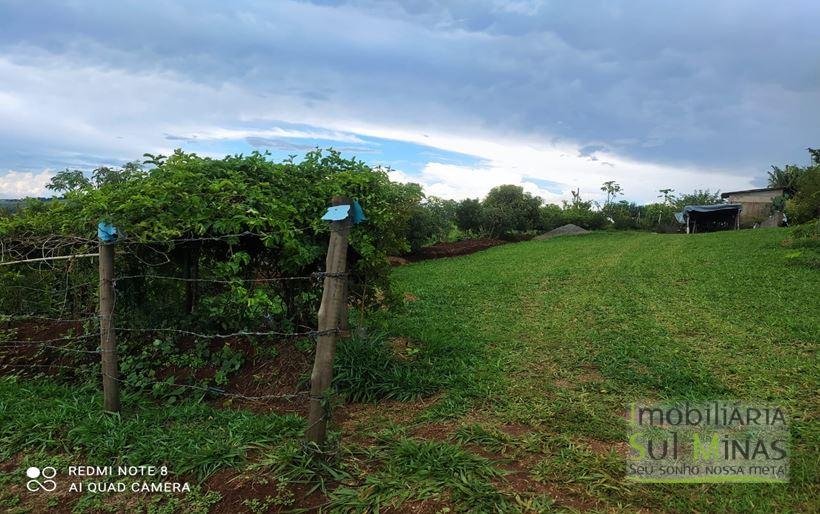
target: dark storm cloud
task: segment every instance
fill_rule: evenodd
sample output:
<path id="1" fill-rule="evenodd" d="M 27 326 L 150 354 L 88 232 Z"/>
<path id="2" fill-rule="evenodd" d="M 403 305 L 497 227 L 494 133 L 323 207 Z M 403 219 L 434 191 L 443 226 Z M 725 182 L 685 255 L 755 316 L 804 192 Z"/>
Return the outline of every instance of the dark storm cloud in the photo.
<path id="1" fill-rule="evenodd" d="M 805 147 L 820 144 L 820 3 L 809 1 L 781 3 L 738 1 L 529 2 L 419 1 L 402 2 L 149 2 L 4 2 L 0 8 L 0 56 L 18 65 L 34 66 L 47 57 L 79 67 L 87 66 L 135 74 L 171 75 L 220 92 L 212 114 L 197 113 L 198 120 L 235 125 L 236 119 L 225 119 L 235 108 L 235 118 L 254 119 L 253 101 L 235 99 L 223 92 L 233 86 L 256 99 L 263 121 L 284 106 L 282 94 L 303 109 L 384 126 L 395 123 L 419 128 L 432 127 L 457 133 L 467 127 L 485 132 L 575 142 L 590 156 L 605 143 L 606 149 L 639 160 L 721 167 L 740 174 L 775 163 L 802 161 Z M 184 120 L 191 113 L 165 111 L 167 118 Z M 14 135 L 0 127 L 0 135 L 12 139 Z M 106 110 L 116 114 L 118 104 Z"/>

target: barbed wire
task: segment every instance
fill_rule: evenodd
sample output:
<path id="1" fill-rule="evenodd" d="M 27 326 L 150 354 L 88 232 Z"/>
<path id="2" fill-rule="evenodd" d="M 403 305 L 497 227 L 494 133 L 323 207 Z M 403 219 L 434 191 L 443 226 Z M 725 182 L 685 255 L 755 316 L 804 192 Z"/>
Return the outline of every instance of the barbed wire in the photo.
<path id="1" fill-rule="evenodd" d="M 251 396 L 238 393 L 230 393 L 221 388 L 213 386 L 200 386 L 188 384 L 170 383 L 166 381 L 156 380 L 149 380 L 146 384 L 155 385 L 162 385 L 173 388 L 178 387 L 206 392 L 223 396 L 234 398 L 239 398 L 251 401 L 257 401 L 273 399 L 292 399 L 309 395 L 309 391 L 301 391 L 293 393 L 278 394 Z M 110 378 L 120 383 L 128 385 L 128 381 L 111 375 L 102 371 L 102 376 Z"/>
<path id="2" fill-rule="evenodd" d="M 17 288 L 28 291 L 43 293 L 49 297 L 62 296 L 62 307 L 58 312 L 65 312 L 70 291 L 85 287 L 99 287 L 97 280 L 70 285 L 70 273 L 87 270 L 86 266 L 74 266 L 79 259 L 99 256 L 92 252 L 100 242 L 95 238 L 76 236 L 39 236 L 22 234 L 14 239 L 0 240 L 0 265 L 17 265 L 42 275 L 20 275 L 27 283 L 8 285 L 9 289 Z M 237 233 L 212 236 L 170 238 L 162 240 L 140 239 L 123 234 L 116 243 L 125 247 L 116 254 L 133 257 L 146 266 L 155 267 L 171 262 L 170 253 L 163 245 L 179 245 L 188 243 L 214 241 L 229 241 L 247 237 L 266 238 L 269 234 L 247 231 Z M 112 331 L 138 334 L 155 333 L 167 333 L 191 336 L 200 339 L 227 339 L 244 337 L 311 338 L 340 333 L 340 329 L 315 330 L 311 329 L 291 331 L 273 330 L 242 330 L 226 333 L 211 333 L 168 327 L 140 327 L 118 326 L 111 327 Z M 314 281 L 317 285 L 325 278 L 348 278 L 349 273 L 332 273 L 320 271 L 303 275 L 253 278 L 197 278 L 155 274 L 127 274 L 113 278 L 115 284 L 129 280 L 169 280 L 183 282 L 224 284 L 247 283 L 280 283 L 292 281 Z M 57 337 L 41 340 L 32 339 L 0 340 L 0 349 L 24 349 L 34 347 L 81 354 L 98 355 L 112 350 L 76 348 L 67 345 L 100 336 L 100 331 L 90 333 Z M 252 395 L 230 392 L 220 387 L 170 382 L 143 377 L 136 377 L 140 384 L 192 390 L 245 401 L 292 400 L 297 398 L 312 397 L 308 391 L 298 391 L 293 393 Z M 58 323 L 82 323 L 101 319 L 99 314 L 80 317 L 57 317 L 31 313 L 27 314 L 0 314 L 0 322 L 31 320 Z M 0 369 L 76 369 L 76 367 L 57 364 L 42 364 L 0 363 Z M 145 260 L 146 252 L 136 252 L 137 246 L 160 257 L 148 259 L 163 261 L 157 265 Z M 102 372 L 102 376 L 133 387 L 134 382 Z M 48 288 L 31 287 L 55 281 L 65 282 L 63 286 Z M 113 302 L 115 311 L 118 295 L 116 286 Z M 44 274 L 56 270 L 58 275 L 52 278 Z M 5 352 L 0 358 L 13 355 Z M 65 277 L 58 276 L 64 271 Z"/>
<path id="3" fill-rule="evenodd" d="M 0 313 L 0 322 L 4 322 L 16 320 L 39 320 L 66 323 L 80 323 L 92 320 L 96 320 L 100 318 L 99 315 L 94 315 L 78 318 L 59 318 L 30 314 L 8 314 Z"/>
<path id="4" fill-rule="evenodd" d="M 0 348 L 13 348 L 17 349 L 26 347 L 27 346 L 37 346 L 43 348 L 47 348 L 60 351 L 89 354 L 96 354 L 109 353 L 109 351 L 100 349 L 100 348 L 93 350 L 88 350 L 76 349 L 63 346 L 59 346 L 41 343 L 36 341 L 30 341 L 25 344 L 7 345 L 0 345 Z"/>
<path id="5" fill-rule="evenodd" d="M 220 241 L 242 237 L 253 236 L 261 238 L 270 236 L 272 234 L 248 231 L 244 231 L 238 233 L 209 236 L 198 236 L 171 238 L 160 240 L 142 239 L 127 235 L 119 237 L 116 242 L 118 244 L 156 245 L 165 244 L 173 244 L 189 242 Z"/>
<path id="6" fill-rule="evenodd" d="M 114 278 L 114 282 L 125 280 L 140 278 L 159 279 L 185 282 L 204 283 L 219 283 L 228 284 L 245 282 L 252 283 L 280 282 L 302 280 L 320 280 L 325 277 L 340 278 L 349 276 L 349 273 L 314 272 L 308 275 L 298 276 L 272 277 L 267 277 L 246 279 L 240 278 L 229 279 L 207 278 L 189 278 L 165 275 L 143 274 L 138 274 L 119 276 Z"/>
<path id="7" fill-rule="evenodd" d="M 0 363 L 0 369 L 9 368 L 46 368 L 69 369 L 74 371 L 78 371 L 78 366 L 70 366 L 55 364 L 38 364 L 30 363 L 22 364 L 4 363 Z"/>
<path id="8" fill-rule="evenodd" d="M 275 336 L 284 338 L 299 337 L 309 337 L 313 338 L 330 334 L 340 334 L 339 328 L 323 330 L 313 330 L 298 332 L 260 331 L 239 331 L 231 333 L 218 333 L 208 334 L 180 329 L 168 328 L 143 328 L 121 327 L 114 327 L 113 330 L 132 332 L 167 332 L 193 336 L 202 339 L 227 339 L 239 337 Z"/>
<path id="9" fill-rule="evenodd" d="M 94 333 L 66 336 L 51 339 L 41 340 L 34 340 L 30 339 L 26 340 L 10 340 L 0 341 L 0 342 L 5 343 L 25 343 L 29 342 L 42 343 L 53 343 L 61 341 L 68 341 L 80 339 L 85 339 L 96 336 L 100 336 L 100 332 L 94 332 Z"/>

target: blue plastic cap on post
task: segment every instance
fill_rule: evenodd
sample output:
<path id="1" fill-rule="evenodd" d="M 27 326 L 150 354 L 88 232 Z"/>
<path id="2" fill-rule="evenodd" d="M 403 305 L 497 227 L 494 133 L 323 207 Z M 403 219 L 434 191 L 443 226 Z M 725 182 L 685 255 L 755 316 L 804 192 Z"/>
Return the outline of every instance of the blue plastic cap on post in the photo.
<path id="1" fill-rule="evenodd" d="M 327 212 L 323 215 L 321 219 L 325 221 L 341 221 L 347 218 L 349 214 L 350 209 L 350 205 L 339 205 L 328 208 Z"/>
<path id="2" fill-rule="evenodd" d="M 353 213 L 352 220 L 354 224 L 356 224 L 367 220 L 362 208 L 358 201 L 354 199 L 353 206 Z"/>
<path id="3" fill-rule="evenodd" d="M 99 240 L 105 243 L 111 243 L 116 241 L 118 236 L 117 229 L 112 225 L 108 223 L 102 221 L 98 223 L 98 236 Z"/>

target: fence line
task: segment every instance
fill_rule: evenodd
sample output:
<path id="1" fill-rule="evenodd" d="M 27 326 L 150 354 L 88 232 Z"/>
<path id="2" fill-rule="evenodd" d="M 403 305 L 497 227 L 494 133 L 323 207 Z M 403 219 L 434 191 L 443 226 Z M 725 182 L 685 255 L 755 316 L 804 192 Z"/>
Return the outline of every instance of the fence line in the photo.
<path id="1" fill-rule="evenodd" d="M 148 384 L 178 387 L 252 401 L 309 397 L 309 424 L 306 432 L 309 440 L 319 444 L 324 443 L 329 412 L 326 402 L 332 379 L 332 367 L 336 338 L 346 332 L 347 300 L 348 295 L 346 255 L 349 231 L 353 221 L 348 213 L 344 219 L 338 219 L 340 208 L 328 210 L 322 219 L 331 221 L 326 271 L 299 276 L 265 277 L 246 279 L 205 278 L 150 274 L 115 275 L 115 245 L 144 248 L 161 255 L 165 262 L 153 265 L 135 252 L 126 252 L 147 267 L 157 267 L 172 262 L 168 254 L 154 246 L 211 241 L 228 241 L 250 236 L 261 239 L 270 235 L 247 231 L 216 236 L 184 237 L 152 241 L 130 237 L 100 222 L 98 239 L 54 235 L 43 237 L 27 234 L 12 240 L 20 244 L 18 248 L 10 246 L 10 240 L 0 241 L 0 266 L 23 265 L 36 272 L 44 269 L 30 265 L 69 261 L 65 269 L 65 288 L 58 291 L 66 296 L 57 312 L 63 313 L 67 306 L 69 292 L 82 287 L 99 286 L 99 305 L 95 315 L 70 319 L 35 315 L 0 315 L 0 321 L 29 320 L 78 323 L 93 320 L 99 320 L 99 332 L 41 340 L 0 340 L 0 348 L 18 349 L 33 346 L 71 352 L 101 355 L 101 370 L 105 411 L 119 412 L 119 385 L 128 383 L 119 377 L 115 340 L 117 332 L 140 333 L 169 333 L 192 336 L 201 339 L 222 339 L 269 336 L 278 338 L 309 337 L 316 339 L 316 356 L 311 377 L 311 391 L 253 396 L 227 392 L 219 387 L 168 383 L 167 381 L 149 380 Z M 323 286 L 322 299 L 318 314 L 318 328 L 304 331 L 244 330 L 228 333 L 203 333 L 192 330 L 162 327 L 127 327 L 115 325 L 116 283 L 133 279 L 168 280 L 190 283 L 234 284 L 239 283 L 279 283 L 291 281 L 312 281 Z M 68 285 L 74 259 L 99 258 L 99 281 Z M 56 343 L 83 340 L 100 336 L 100 346 L 93 350 L 70 348 Z M 32 364 L 0 364 L 0 369 L 7 367 L 61 369 L 71 366 Z M 17 288 L 54 295 L 55 291 L 23 285 L 11 285 Z M 335 206 L 352 204 L 348 198 L 334 197 L 331 203 Z M 61 254 L 72 247 L 84 253 Z M 98 252 L 92 253 L 85 250 L 90 245 L 98 246 Z M 360 206 L 356 204 L 358 220 L 362 219 Z M 34 283 L 38 284 L 48 281 L 44 278 Z M 51 264 L 50 270 L 59 269 Z"/>
<path id="2" fill-rule="evenodd" d="M 186 384 L 170 383 L 166 381 L 156 380 L 149 380 L 146 384 L 157 385 L 162 385 L 173 388 L 178 387 L 212 393 L 217 395 L 254 401 L 276 399 L 292 399 L 309 395 L 308 391 L 270 395 L 249 396 L 238 393 L 230 393 L 221 388 L 210 386 L 201 386 Z M 127 381 L 120 378 L 111 376 L 104 373 L 102 375 L 126 385 Z"/>
<path id="3" fill-rule="evenodd" d="M 3 322 L 15 320 L 39 320 L 72 323 L 77 323 L 99 319 L 99 316 L 96 315 L 79 318 L 56 318 L 31 314 L 25 315 L 17 315 L 0 313 L 0 323 Z"/>
<path id="4" fill-rule="evenodd" d="M 58 256 L 46 257 L 27 259 L 15 261 L 6 261 L 0 262 L 0 266 L 5 266 L 17 264 L 34 262 L 45 261 L 64 260 L 78 258 L 99 257 L 99 253 L 88 253 L 84 254 L 74 254 L 63 256 Z"/>
<path id="5" fill-rule="evenodd" d="M 327 276 L 347 276 L 347 273 L 341 274 L 331 274 L 324 272 L 315 272 L 308 275 L 300 276 L 272 277 L 245 279 L 240 278 L 232 279 L 191 278 L 162 275 L 140 274 L 120 276 L 114 276 L 114 282 L 137 278 L 161 279 L 185 282 L 208 283 L 218 283 L 227 284 L 247 282 L 250 283 L 270 283 L 302 280 L 306 281 L 311 280 L 319 280 Z"/>

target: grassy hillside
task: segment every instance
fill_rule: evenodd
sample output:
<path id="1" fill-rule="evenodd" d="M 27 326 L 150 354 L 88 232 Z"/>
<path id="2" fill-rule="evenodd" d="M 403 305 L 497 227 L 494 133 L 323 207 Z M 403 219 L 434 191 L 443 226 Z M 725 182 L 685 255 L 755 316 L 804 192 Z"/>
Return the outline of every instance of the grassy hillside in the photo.
<path id="1" fill-rule="evenodd" d="M 785 232 L 776 229 L 695 235 L 603 234 L 538 241 L 500 247 L 466 257 L 423 262 L 395 270 L 394 285 L 411 300 L 393 326 L 408 338 L 424 342 L 429 353 L 440 354 L 434 374 L 456 373 L 445 397 L 423 413 L 428 421 L 454 420 L 455 428 L 467 423 L 498 433 L 520 424 L 512 444 L 514 460 L 525 462 L 532 490 L 559 488 L 569 505 L 608 507 L 665 505 L 674 510 L 804 510 L 816 490 L 818 443 L 816 390 L 817 380 L 816 342 L 820 339 L 820 274 L 795 252 L 781 245 Z M 707 399 L 723 398 L 782 403 L 793 416 L 792 482 L 789 486 L 755 485 L 633 486 L 622 482 L 625 432 L 621 417 L 629 401 L 666 398 Z M 527 450 L 534 443 L 541 453 Z"/>
<path id="2" fill-rule="evenodd" d="M 339 342 L 336 386 L 357 403 L 338 406 L 334 413 L 334 451 L 320 457 L 299 444 L 305 421 L 295 414 L 278 414 L 265 404 L 233 405 L 189 398 L 174 406 L 160 406 L 143 398 L 126 395 L 123 416 L 101 415 L 96 385 L 78 387 L 48 382 L 49 378 L 0 380 L 0 431 L 1 507 L 12 512 L 38 511 L 59 504 L 78 512 L 105 509 L 156 512 L 267 512 L 311 506 L 334 512 L 388 511 L 399 512 L 499 512 L 594 511 L 805 512 L 818 495 L 817 348 L 820 333 L 820 275 L 808 251 L 782 246 L 785 231 L 774 229 L 684 236 L 637 233 L 596 234 L 506 245 L 463 257 L 422 262 L 394 269 L 392 279 L 404 305 L 368 320 L 369 338 Z M 623 414 L 630 401 L 665 399 L 739 399 L 782 404 L 792 418 L 791 484 L 751 484 L 639 485 L 625 481 L 626 429 Z M 142 497 L 90 494 L 55 497 L 28 494 L 18 470 L 42 464 L 165 464 L 195 487 L 187 496 L 157 495 Z"/>

